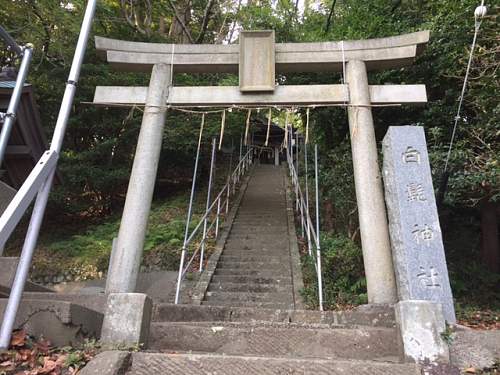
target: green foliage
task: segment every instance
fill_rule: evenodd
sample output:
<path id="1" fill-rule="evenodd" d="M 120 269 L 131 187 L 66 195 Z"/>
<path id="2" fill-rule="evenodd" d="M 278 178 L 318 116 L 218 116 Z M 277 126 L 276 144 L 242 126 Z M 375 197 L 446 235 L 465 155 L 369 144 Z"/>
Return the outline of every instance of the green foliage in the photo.
<path id="1" fill-rule="evenodd" d="M 348 238 L 342 235 L 336 235 L 326 234 L 322 236 L 321 242 L 323 286 L 324 290 L 324 307 L 327 309 L 337 309 L 360 304 L 367 302 L 366 287 L 361 249 L 352 241 Z M 313 259 L 305 254 L 302 259 L 303 263 L 303 274 L 305 287 L 302 293 L 306 304 L 312 308 L 317 307 L 318 302 L 317 279 L 316 272 Z"/>

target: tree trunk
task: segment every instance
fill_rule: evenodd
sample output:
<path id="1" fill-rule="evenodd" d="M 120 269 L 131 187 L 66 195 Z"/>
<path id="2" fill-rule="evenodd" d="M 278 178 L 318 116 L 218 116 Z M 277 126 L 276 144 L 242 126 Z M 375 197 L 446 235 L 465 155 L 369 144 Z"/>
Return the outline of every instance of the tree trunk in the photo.
<path id="1" fill-rule="evenodd" d="M 333 230 L 334 230 L 334 210 L 332 202 L 329 198 L 324 201 L 324 223 L 325 231 L 329 232 Z"/>
<path id="2" fill-rule="evenodd" d="M 189 44 L 190 42 L 189 36 L 187 35 L 179 21 L 176 17 L 174 17 L 169 31 L 169 36 L 175 38 L 179 43 L 184 44 Z M 183 5 L 181 2 L 177 8 L 179 12 L 179 17 L 185 26 L 189 28 L 189 24 L 191 19 L 191 1 L 187 0 Z"/>
<path id="3" fill-rule="evenodd" d="M 499 241 L 498 218 L 498 213 L 499 205 L 495 202 L 485 201 L 481 207 L 481 262 L 490 270 L 494 272 L 500 272 L 500 254 Z"/>

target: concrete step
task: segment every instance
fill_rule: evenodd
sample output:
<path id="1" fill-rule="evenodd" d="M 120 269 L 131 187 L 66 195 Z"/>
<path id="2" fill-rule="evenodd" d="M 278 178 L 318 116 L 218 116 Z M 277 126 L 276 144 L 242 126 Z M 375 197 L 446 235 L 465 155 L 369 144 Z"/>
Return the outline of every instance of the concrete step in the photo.
<path id="1" fill-rule="evenodd" d="M 232 237 L 230 235 L 226 243 L 225 247 L 229 248 L 250 249 L 287 249 L 289 245 L 288 239 L 279 239 L 281 240 L 270 239 L 266 241 L 258 241 L 254 238 L 244 238 Z"/>
<path id="2" fill-rule="evenodd" d="M 211 291 L 213 292 L 208 291 L 205 296 L 205 300 L 213 302 L 215 301 L 219 302 L 223 302 L 224 305 L 229 305 L 232 301 L 239 302 L 237 301 L 250 302 L 265 302 L 288 303 L 293 303 L 293 293 L 275 293 L 271 292 L 267 293 L 245 292 L 246 293 L 241 292 Z"/>
<path id="3" fill-rule="evenodd" d="M 278 293 L 293 294 L 293 289 L 291 284 L 284 285 L 271 283 L 269 284 L 260 284 L 250 283 L 246 284 L 238 283 L 210 283 L 208 290 L 210 292 L 241 292 L 264 293 Z"/>
<path id="4" fill-rule="evenodd" d="M 396 330 L 391 328 L 359 328 L 345 329 L 317 328 L 302 327 L 295 325 L 267 325 L 243 323 L 236 324 L 202 325 L 196 325 L 185 323 L 152 323 L 150 333 L 150 349 L 155 350 L 189 351 L 233 355 L 260 356 L 284 356 L 297 358 L 307 357 L 338 359 L 379 360 L 395 359 L 398 355 L 397 334 Z"/>
<path id="5" fill-rule="evenodd" d="M 260 308 L 196 305 L 161 303 L 154 306 L 153 321 L 160 322 L 253 322 L 281 323 L 320 324 L 331 326 L 342 326 L 346 327 L 361 326 L 368 326 L 394 328 L 395 324 L 394 311 L 389 305 L 368 305 L 360 306 L 352 310 L 340 311 L 290 310 L 283 310 Z"/>
<path id="6" fill-rule="evenodd" d="M 289 252 L 288 247 L 278 248 L 271 248 L 263 247 L 261 248 L 257 247 L 251 248 L 247 246 L 234 246 L 230 247 L 225 247 L 223 254 L 234 256 L 258 256 L 256 257 L 265 256 L 274 256 L 285 257 L 289 256 Z"/>
<path id="7" fill-rule="evenodd" d="M 227 276 L 246 276 L 251 277 L 270 278 L 278 280 L 282 284 L 286 279 L 289 283 L 291 271 L 289 270 L 276 271 L 274 270 L 253 270 L 231 269 L 216 269 L 214 275 Z"/>
<path id="8" fill-rule="evenodd" d="M 251 357 L 203 354 L 185 354 L 147 353 L 139 352 L 132 354 L 132 362 L 127 374 L 134 375 L 157 374 L 203 375 L 210 374 L 224 375 L 247 374 L 275 375 L 294 374 L 341 375 L 351 374 L 358 375 L 420 375 L 420 370 L 416 364 L 401 364 L 383 363 L 372 361 L 366 361 L 311 359 L 277 358 L 269 357 Z"/>
<path id="9" fill-rule="evenodd" d="M 273 232 L 272 231 L 266 232 L 254 232 L 241 230 L 232 231 L 227 239 L 235 240 L 233 239 L 242 240 L 257 240 L 261 243 L 275 242 L 288 241 L 288 231 L 279 231 L 277 230 Z"/>
<path id="10" fill-rule="evenodd" d="M 288 232 L 288 226 L 277 225 L 267 226 L 261 225 L 257 226 L 255 225 L 236 225 L 238 226 L 233 225 L 231 231 L 232 233 L 245 234 L 265 234 L 265 235 L 282 233 L 287 234 Z"/>
<path id="11" fill-rule="evenodd" d="M 219 261 L 226 262 L 255 262 L 262 261 L 274 263 L 279 262 L 283 262 L 288 260 L 288 255 L 283 256 L 277 255 L 272 254 L 272 253 L 264 255 L 248 255 L 243 252 L 236 255 L 232 255 L 235 253 L 227 253 L 223 252 L 222 256 L 219 259 Z"/>
<path id="12" fill-rule="evenodd" d="M 285 285 L 287 284 L 291 284 L 291 276 L 281 276 L 278 274 L 267 277 L 263 276 L 258 276 L 262 274 L 260 273 L 254 276 L 251 273 L 234 275 L 227 275 L 218 273 L 217 269 L 215 274 L 212 278 L 212 282 L 217 283 L 241 283 L 246 284 L 250 283 L 273 284 L 281 284 Z"/>
<path id="13" fill-rule="evenodd" d="M 274 270 L 286 270 L 290 268 L 289 264 L 277 261 L 271 262 L 273 261 L 265 262 L 248 262 L 238 261 L 234 262 L 224 261 L 219 261 L 216 268 L 225 269 L 223 268 L 236 269 L 261 270 L 267 269 Z"/>
<path id="14" fill-rule="evenodd" d="M 278 309 L 287 310 L 294 309 L 295 306 L 294 303 L 272 302 L 264 302 L 242 301 L 234 301 L 226 302 L 228 301 L 210 300 L 211 301 L 204 300 L 201 305 L 214 306 L 229 307 L 233 308 L 242 307 L 246 308 L 263 309 Z"/>

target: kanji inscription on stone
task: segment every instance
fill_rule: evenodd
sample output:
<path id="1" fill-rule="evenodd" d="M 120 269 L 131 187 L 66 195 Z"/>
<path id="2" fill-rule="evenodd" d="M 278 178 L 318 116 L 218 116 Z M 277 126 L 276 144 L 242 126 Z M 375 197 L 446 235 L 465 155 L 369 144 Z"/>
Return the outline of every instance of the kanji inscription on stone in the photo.
<path id="1" fill-rule="evenodd" d="M 390 127 L 383 141 L 383 174 L 393 259 L 399 296 L 399 300 L 425 300 L 442 303 L 445 318 L 450 324 L 456 321 L 444 250 L 433 186 L 424 132 L 423 127 L 413 126 Z"/>

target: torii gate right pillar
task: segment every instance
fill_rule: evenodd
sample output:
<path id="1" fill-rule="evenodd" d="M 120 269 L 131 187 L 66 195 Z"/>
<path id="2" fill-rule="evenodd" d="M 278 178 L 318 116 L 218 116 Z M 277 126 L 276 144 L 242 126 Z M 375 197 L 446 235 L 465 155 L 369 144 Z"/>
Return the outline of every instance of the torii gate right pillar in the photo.
<path id="1" fill-rule="evenodd" d="M 368 303 L 397 303 L 397 294 L 385 206 L 381 175 L 379 170 L 377 148 L 371 107 L 371 103 L 366 66 L 365 62 L 358 60 L 351 60 L 347 63 L 346 72 L 346 79 L 348 84 L 350 100 L 348 110 L 348 115 L 357 203 L 364 265 L 367 283 Z"/>

